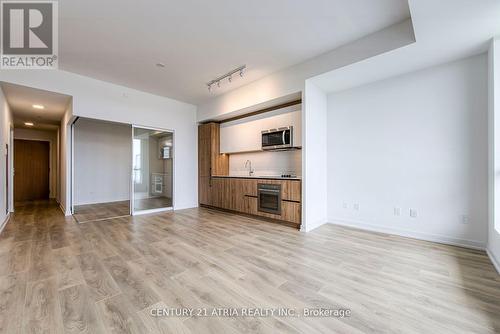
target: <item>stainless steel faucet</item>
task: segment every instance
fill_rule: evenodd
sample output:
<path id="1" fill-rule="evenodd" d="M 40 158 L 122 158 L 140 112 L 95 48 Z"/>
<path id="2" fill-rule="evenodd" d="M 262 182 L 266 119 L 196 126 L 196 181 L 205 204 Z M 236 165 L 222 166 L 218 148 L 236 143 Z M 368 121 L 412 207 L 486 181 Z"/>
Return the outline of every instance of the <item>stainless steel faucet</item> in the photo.
<path id="1" fill-rule="evenodd" d="M 245 163 L 245 168 L 249 168 L 248 172 L 250 177 L 251 176 L 252 176 L 254 172 L 253 168 L 252 170 L 252 165 L 251 160 L 247 160 Z"/>

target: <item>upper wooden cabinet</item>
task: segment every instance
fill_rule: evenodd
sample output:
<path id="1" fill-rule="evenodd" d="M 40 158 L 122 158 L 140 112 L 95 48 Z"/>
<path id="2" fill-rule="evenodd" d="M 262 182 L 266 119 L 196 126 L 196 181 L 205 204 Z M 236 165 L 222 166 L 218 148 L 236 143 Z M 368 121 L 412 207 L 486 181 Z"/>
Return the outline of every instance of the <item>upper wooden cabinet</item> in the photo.
<path id="1" fill-rule="evenodd" d="M 199 172 L 199 176 L 227 175 L 229 170 L 229 156 L 220 154 L 220 128 L 218 123 L 208 123 L 199 126 L 198 131 Z"/>
<path id="2" fill-rule="evenodd" d="M 229 171 L 229 156 L 220 154 L 220 128 L 218 123 L 206 123 L 198 126 L 198 155 L 199 187 L 199 204 L 212 205 L 211 200 L 211 186 L 212 184 L 211 175 L 227 175 Z"/>

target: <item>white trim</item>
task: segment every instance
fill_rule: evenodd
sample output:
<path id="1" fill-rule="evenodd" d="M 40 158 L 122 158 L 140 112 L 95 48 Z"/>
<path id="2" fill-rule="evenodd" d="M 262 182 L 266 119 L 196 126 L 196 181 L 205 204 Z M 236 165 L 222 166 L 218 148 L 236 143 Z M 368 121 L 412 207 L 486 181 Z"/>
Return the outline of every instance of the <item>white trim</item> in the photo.
<path id="1" fill-rule="evenodd" d="M 72 215 L 71 212 L 67 212 L 66 209 L 62 203 L 59 203 L 59 207 L 64 215 L 65 216 L 70 216 Z"/>
<path id="2" fill-rule="evenodd" d="M 11 216 L 11 215 L 10 211 L 6 216 L 6 217 L 3 222 L 1 226 L 0 227 L 0 234 L 1 234 L 3 230 L 9 221 Z"/>
<path id="3" fill-rule="evenodd" d="M 301 226 L 300 231 L 303 232 L 310 232 L 316 229 L 325 224 L 330 223 L 327 221 L 326 221 L 321 220 L 317 221 L 313 224 L 310 223 L 306 224 L 302 223 Z M 304 217 L 301 218 L 304 219 Z"/>
<path id="4" fill-rule="evenodd" d="M 169 207 L 165 208 L 162 208 L 146 210 L 142 210 L 134 211 L 132 215 L 135 216 L 147 214 L 157 213 L 169 211 L 173 211 L 173 207 Z"/>
<path id="5" fill-rule="evenodd" d="M 480 250 L 486 250 L 486 244 L 483 242 L 472 240 L 455 238 L 432 234 L 418 232 L 398 229 L 376 225 L 375 225 L 360 221 L 352 221 L 343 219 L 333 218 L 328 220 L 330 224 L 345 226 L 365 230 L 401 236 L 421 240 L 456 246 Z"/>
<path id="6" fill-rule="evenodd" d="M 131 123 L 130 125 L 131 133 L 130 154 L 130 167 L 129 165 L 130 171 L 129 193 L 129 201 L 130 199 L 129 208 L 129 215 L 133 216 L 134 214 L 134 131 L 134 127 Z"/>
<path id="7" fill-rule="evenodd" d="M 107 200 L 102 200 L 89 202 L 79 203 L 75 203 L 74 206 L 82 206 L 89 205 L 102 204 L 115 203 L 129 201 L 131 200 L 127 197 L 127 198 L 115 200 L 105 201 Z"/>
<path id="8" fill-rule="evenodd" d="M 500 274 L 500 262 L 488 248 L 486 248 L 486 252 L 488 255 L 498 274 Z"/>
<path id="9" fill-rule="evenodd" d="M 66 191 L 70 192 L 69 209 L 69 213 L 71 216 L 74 212 L 74 205 L 75 207 L 74 198 L 75 200 L 74 191 L 74 136 L 75 132 L 74 129 L 75 123 L 78 119 L 79 118 L 74 118 L 69 127 L 70 135 L 70 168 L 69 168 L 66 176 L 68 177 L 68 173 L 70 173 L 70 189 Z"/>
<path id="10" fill-rule="evenodd" d="M 11 121 L 11 125 L 9 137 L 9 162 L 8 166 L 9 170 L 9 178 L 8 182 L 9 186 L 7 190 L 8 192 L 9 201 L 8 205 L 9 209 L 8 210 L 9 212 L 13 212 L 15 211 L 14 204 L 14 128 L 12 127 L 12 123 Z"/>

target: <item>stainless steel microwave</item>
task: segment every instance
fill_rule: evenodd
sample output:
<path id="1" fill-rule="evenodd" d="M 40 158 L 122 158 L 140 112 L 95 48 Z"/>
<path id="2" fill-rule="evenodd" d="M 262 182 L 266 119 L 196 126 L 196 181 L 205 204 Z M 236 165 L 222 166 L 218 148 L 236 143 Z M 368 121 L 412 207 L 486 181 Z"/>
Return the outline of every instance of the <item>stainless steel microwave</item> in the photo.
<path id="1" fill-rule="evenodd" d="M 285 127 L 273 129 L 262 131 L 262 150 L 275 150 L 291 148 L 293 147 L 293 126 Z"/>

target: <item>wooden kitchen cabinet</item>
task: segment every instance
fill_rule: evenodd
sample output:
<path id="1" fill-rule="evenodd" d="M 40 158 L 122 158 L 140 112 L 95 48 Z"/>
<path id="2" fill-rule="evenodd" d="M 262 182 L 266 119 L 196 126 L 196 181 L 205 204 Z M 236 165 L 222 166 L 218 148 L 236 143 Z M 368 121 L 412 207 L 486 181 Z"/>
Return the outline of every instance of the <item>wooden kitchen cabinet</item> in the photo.
<path id="1" fill-rule="evenodd" d="M 257 215 L 259 214 L 258 209 L 258 197 L 244 196 L 244 211 L 242 212 L 253 215 Z"/>
<path id="2" fill-rule="evenodd" d="M 301 221 L 301 199 L 300 195 L 301 185 L 301 180 L 280 180 L 258 179 L 239 178 L 217 177 L 212 177 L 211 196 L 211 206 L 218 208 L 264 217 L 300 225 Z M 264 212 L 258 211 L 258 194 L 257 190 L 258 184 L 280 184 L 282 188 L 281 214 L 277 215 Z"/>
<path id="3" fill-rule="evenodd" d="M 212 175 L 227 175 L 229 170 L 229 156 L 220 153 L 220 128 L 218 123 L 206 123 L 198 126 L 198 151 L 199 195 L 199 204 L 205 205 L 216 206 L 212 197 L 213 192 L 212 187 Z"/>
<path id="4" fill-rule="evenodd" d="M 207 205 L 212 205 L 211 196 L 211 178 L 208 176 L 199 176 L 198 182 L 199 202 L 200 204 Z"/>
<path id="5" fill-rule="evenodd" d="M 199 175 L 198 179 L 199 191 L 199 204 L 217 208 L 259 216 L 296 224 L 300 225 L 301 215 L 301 180 L 282 180 L 223 177 L 229 174 L 229 155 L 220 154 L 220 128 L 218 123 L 208 123 L 198 126 L 198 145 Z M 257 188 L 260 183 L 281 185 L 282 207 L 281 216 L 258 211 L 258 193 Z"/>
<path id="6" fill-rule="evenodd" d="M 281 219 L 288 222 L 292 222 L 298 224 L 302 223 L 301 222 L 301 203 L 297 202 L 282 201 L 282 212 Z"/>
<path id="7" fill-rule="evenodd" d="M 211 187 L 211 194 L 212 206 L 225 209 L 231 209 L 231 186 L 230 179 L 224 178 L 218 178 L 214 177 L 216 178 L 212 178 Z"/>
<path id="8" fill-rule="evenodd" d="M 231 210 L 241 212 L 245 212 L 246 210 L 245 198 L 247 183 L 245 179 L 239 179 L 235 178 L 231 180 L 230 186 L 231 198 Z"/>
<path id="9" fill-rule="evenodd" d="M 287 180 L 283 182 L 282 183 L 282 200 L 301 202 L 301 182 L 296 180 Z"/>

